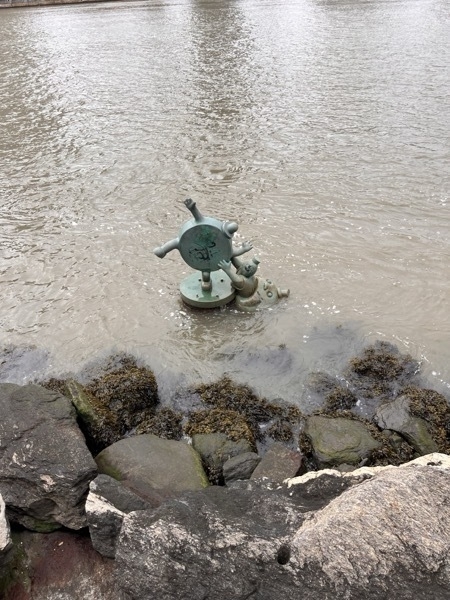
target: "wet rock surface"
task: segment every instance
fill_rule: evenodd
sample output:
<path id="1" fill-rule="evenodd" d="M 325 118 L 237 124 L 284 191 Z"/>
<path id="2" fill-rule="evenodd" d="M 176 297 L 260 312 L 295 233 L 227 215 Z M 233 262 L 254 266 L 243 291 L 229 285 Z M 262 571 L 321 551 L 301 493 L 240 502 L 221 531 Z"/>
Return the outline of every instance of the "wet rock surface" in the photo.
<path id="1" fill-rule="evenodd" d="M 443 492 L 448 483 L 450 443 L 450 410 L 447 397 L 422 385 L 417 363 L 386 342 L 377 342 L 352 359 L 339 377 L 317 372 L 308 379 L 308 389 L 320 406 L 308 415 L 279 399 L 270 402 L 226 376 L 214 383 L 176 390 L 172 406 L 158 404 L 156 380 L 152 371 L 127 355 L 112 356 L 78 376 L 45 382 L 44 386 L 0 386 L 0 409 L 6 416 L 0 424 L 0 484 L 11 520 L 13 548 L 0 554 L 7 570 L 0 574 L 0 594 L 7 590 L 6 600 L 68 600 L 86 598 L 135 600 L 153 597 L 182 600 L 214 598 L 271 600 L 276 597 L 312 600 L 382 600 L 393 597 L 425 599 L 427 589 L 435 600 L 448 598 L 448 502 Z M 41 531 L 89 525 L 81 534 L 73 534 L 72 545 L 59 538 L 17 531 L 18 524 Z M 73 455 L 85 463 L 68 492 L 64 485 L 72 478 Z M 56 553 L 45 568 L 39 557 Z M 70 574 L 83 579 L 79 588 L 69 580 Z M 63 558 L 59 546 L 72 550 Z M 79 429 L 96 459 L 94 463 Z M 80 548 L 93 560 L 87 564 Z M 58 538 L 58 549 L 47 545 Z M 111 579 L 107 588 L 101 578 Z M 24 485 L 23 473 L 31 479 Z M 87 590 L 89 576 L 94 586 Z M 95 480 L 97 464 L 101 473 Z"/>
<path id="2" fill-rule="evenodd" d="M 356 465 L 370 456 L 371 452 L 381 446 L 381 442 L 377 441 L 370 433 L 364 423 L 358 420 L 341 417 L 332 417 L 320 415 L 313 415 L 308 418 L 304 432 L 311 441 L 313 456 L 319 468 L 338 465 L 342 463 Z"/>
<path id="3" fill-rule="evenodd" d="M 410 598 L 443 600 L 449 597 L 450 505 L 447 500 L 450 481 L 450 459 L 444 455 L 432 455 L 427 463 L 381 468 L 373 473 L 338 474 L 331 486 L 328 472 L 328 485 L 320 486 L 320 472 L 313 478 L 308 474 L 282 486 L 251 488 L 251 482 L 230 489 L 215 487 L 168 502 L 157 510 L 129 514 L 124 520 L 117 553 L 117 574 L 122 588 L 132 600 L 148 598 L 153 594 L 166 600 L 217 598 L 228 600 L 253 597 L 259 600 L 272 600 L 277 597 L 312 600 Z M 144 557 L 140 549 L 144 546 L 149 548 Z"/>
<path id="4" fill-rule="evenodd" d="M 14 384 L 0 384 L 0 489 L 7 507 L 7 516 L 13 521 L 35 531 L 50 531 L 61 526 L 77 529 L 86 526 L 84 508 L 89 482 L 97 475 L 97 467 L 86 446 L 85 441 L 76 423 L 75 411 L 69 400 L 59 394 L 33 384 L 22 386 Z"/>
<path id="5" fill-rule="evenodd" d="M 184 442 L 159 438 L 151 434 L 143 434 L 138 436 L 123 439 L 102 451 L 96 458 L 99 472 L 108 475 L 121 482 L 126 487 L 136 494 L 152 504 L 152 506 L 157 506 L 164 500 L 187 490 L 199 490 L 209 485 L 199 454 L 191 446 Z"/>
<path id="6" fill-rule="evenodd" d="M 103 557 L 94 550 L 88 536 L 85 532 L 78 533 L 61 530 L 52 533 L 44 534 L 17 529 L 13 534 L 14 547 L 9 572 L 0 577 L 0 597 L 4 600 L 127 600 L 114 581 L 114 561 Z"/>
<path id="7" fill-rule="evenodd" d="M 105 557 L 115 558 L 116 542 L 122 525 L 123 517 L 134 510 L 142 510 L 150 508 L 150 504 L 144 501 L 111 477 L 101 474 L 90 485 L 90 489 L 86 503 L 86 512 L 90 535 L 94 549 Z"/>
<path id="8" fill-rule="evenodd" d="M 240 439 L 236 441 L 229 439 L 227 435 L 223 433 L 214 433 L 210 434 L 195 434 L 192 438 L 192 446 L 200 455 L 206 473 L 211 484 L 216 485 L 223 485 L 224 479 L 223 467 L 226 462 L 240 455 L 251 453 L 253 449 L 253 445 L 246 439 Z"/>
<path id="9" fill-rule="evenodd" d="M 426 454 L 438 451 L 438 444 L 434 441 L 428 428 L 427 423 L 424 419 L 413 415 L 411 409 L 411 402 L 407 395 L 401 395 L 393 401 L 383 404 L 378 408 L 375 417 L 375 421 L 381 429 L 388 429 L 396 432 L 405 438 L 414 448 L 420 454 Z"/>
<path id="10" fill-rule="evenodd" d="M 80 426 L 86 438 L 86 442 L 94 455 L 118 440 L 131 431 L 141 426 L 141 432 L 148 431 L 155 426 L 155 411 L 159 401 L 157 384 L 153 372 L 145 366 L 138 365 L 135 358 L 126 354 L 117 354 L 109 357 L 94 370 L 85 374 L 83 378 L 88 380 L 83 383 L 73 378 L 63 380 L 51 379 L 41 384 L 47 388 L 55 390 L 68 397 L 76 408 Z"/>
<path id="11" fill-rule="evenodd" d="M 275 442 L 266 452 L 251 475 L 251 479 L 267 479 L 273 482 L 281 482 L 286 479 L 294 477 L 305 469 L 303 455 L 299 452 L 287 448 L 279 442 Z"/>
<path id="12" fill-rule="evenodd" d="M 223 475 L 225 484 L 228 485 L 234 481 L 245 480 L 249 479 L 257 466 L 261 460 L 261 458 L 257 453 L 251 452 L 245 452 L 247 453 L 240 454 L 229 459 L 223 464 Z"/>

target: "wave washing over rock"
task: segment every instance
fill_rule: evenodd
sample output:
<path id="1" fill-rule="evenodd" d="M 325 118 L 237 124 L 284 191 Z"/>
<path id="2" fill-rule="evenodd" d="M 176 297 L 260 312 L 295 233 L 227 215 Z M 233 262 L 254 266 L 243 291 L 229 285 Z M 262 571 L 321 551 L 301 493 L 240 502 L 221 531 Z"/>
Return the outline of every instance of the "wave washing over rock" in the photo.
<path id="1" fill-rule="evenodd" d="M 172 407 L 159 402 L 157 381 L 151 369 L 125 354 L 108 357 L 102 365 L 75 376 L 26 384 L 0 383 L 0 591 L 5 600 L 113 600 L 161 599 L 166 600 L 317 599 L 447 599 L 450 595 L 450 503 L 450 410 L 447 398 L 423 385 L 416 362 L 385 342 L 378 342 L 353 359 L 339 379 L 324 373 L 311 373 L 306 392 L 321 399 L 321 408 L 307 415 L 281 399 L 270 402 L 226 377 L 214 383 L 177 391 Z M 8 353 L 17 361 L 21 355 L 9 348 Z"/>

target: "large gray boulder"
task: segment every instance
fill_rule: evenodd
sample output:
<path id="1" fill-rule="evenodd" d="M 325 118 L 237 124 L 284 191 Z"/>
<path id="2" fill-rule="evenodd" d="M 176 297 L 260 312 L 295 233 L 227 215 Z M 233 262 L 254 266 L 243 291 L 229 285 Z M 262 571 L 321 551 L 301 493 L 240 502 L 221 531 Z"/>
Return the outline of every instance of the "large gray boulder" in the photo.
<path id="1" fill-rule="evenodd" d="M 450 594 L 450 505 L 447 498 L 450 484 L 449 456 L 444 458 L 431 459 L 428 466 L 419 463 L 397 468 L 387 468 L 371 479 L 346 491 L 308 519 L 290 540 L 290 567 L 311 590 L 309 597 L 336 598 L 377 600 L 386 598 L 426 600 L 446 600 Z"/>
<path id="2" fill-rule="evenodd" d="M 382 467 L 332 475 L 331 470 L 325 471 L 325 485 L 320 485 L 321 473 L 295 478 L 282 485 L 240 481 L 231 488 L 214 487 L 168 502 L 155 511 L 133 512 L 124 518 L 116 556 L 116 578 L 121 588 L 131 600 L 142 600 L 153 597 L 163 600 L 202 600 L 206 598 L 272 600 L 277 597 L 286 600 L 411 600 L 448 600 L 450 589 L 450 505 L 447 498 L 450 485 L 450 457 L 435 454 L 400 467 Z"/>
<path id="3" fill-rule="evenodd" d="M 278 549 L 287 535 L 298 528 L 304 517 L 295 502 L 249 481 L 244 489 L 212 486 L 200 492 L 187 494 L 166 503 L 154 511 L 142 511 L 131 513 L 124 518 L 116 552 L 116 581 L 132 600 L 155 598 L 162 600 L 202 600 L 208 598 L 226 600 L 249 598 L 260 589 L 265 589 L 265 598 L 284 597 L 284 571 L 277 562 Z"/>
<path id="4" fill-rule="evenodd" d="M 164 500 L 189 490 L 199 490 L 209 485 L 199 454 L 188 443 L 160 438 L 152 434 L 143 434 L 120 440 L 104 450 L 96 457 L 99 473 L 104 473 L 123 483 L 123 485 L 150 503 L 154 507 L 159 506 Z"/>
<path id="5" fill-rule="evenodd" d="M 77 425 L 74 408 L 68 399 L 57 393 L 32 384 L 21 386 L 14 384 L 0 384 L 0 486 L 10 520 L 36 531 L 50 531 L 62 525 L 72 529 L 79 529 L 86 526 L 84 507 L 89 483 L 97 474 L 96 465 L 86 446 L 84 438 Z"/>

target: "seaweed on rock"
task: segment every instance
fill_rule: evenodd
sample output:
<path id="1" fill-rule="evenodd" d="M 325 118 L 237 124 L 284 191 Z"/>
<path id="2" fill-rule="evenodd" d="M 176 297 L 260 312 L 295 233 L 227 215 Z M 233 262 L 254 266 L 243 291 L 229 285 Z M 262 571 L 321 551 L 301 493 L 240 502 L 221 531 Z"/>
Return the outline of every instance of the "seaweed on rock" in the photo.
<path id="1" fill-rule="evenodd" d="M 196 390 L 200 395 L 204 403 L 220 410 L 233 411 L 244 418 L 255 440 L 262 441 L 265 437 L 265 432 L 261 429 L 261 425 L 268 424 L 273 421 L 280 420 L 284 421 L 284 430 L 289 424 L 294 427 L 299 423 L 302 416 L 301 411 L 294 405 L 271 403 L 267 399 L 258 397 L 249 386 L 237 384 L 228 377 L 224 376 L 216 383 L 199 385 Z"/>
<path id="2" fill-rule="evenodd" d="M 412 386 L 407 386 L 401 392 L 407 396 L 410 401 L 410 410 L 413 415 L 421 418 L 426 421 L 432 437 L 438 446 L 440 452 L 450 454 L 450 407 L 445 397 L 436 391 Z"/>
<path id="3" fill-rule="evenodd" d="M 146 433 L 150 433 L 165 439 L 180 440 L 183 435 L 183 429 L 182 425 L 183 417 L 182 413 L 173 410 L 169 408 L 162 408 L 151 417 L 140 423 L 136 428 L 134 432 L 136 435 Z"/>
<path id="4" fill-rule="evenodd" d="M 247 440 L 255 448 L 255 438 L 253 432 L 245 418 L 242 414 L 234 410 L 230 410 L 222 408 L 212 408 L 198 411 L 191 413 L 185 427 L 185 433 L 190 436 L 197 434 L 224 433 L 231 441 Z"/>

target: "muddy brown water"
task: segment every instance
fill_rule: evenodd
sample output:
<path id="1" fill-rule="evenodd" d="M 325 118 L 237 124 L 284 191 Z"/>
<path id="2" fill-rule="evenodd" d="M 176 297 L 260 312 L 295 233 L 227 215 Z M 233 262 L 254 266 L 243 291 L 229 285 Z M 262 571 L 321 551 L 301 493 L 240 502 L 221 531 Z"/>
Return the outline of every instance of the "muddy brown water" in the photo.
<path id="1" fill-rule="evenodd" d="M 377 338 L 391 342 L 420 361 L 429 385 L 448 394 L 450 386 L 450 201 L 450 4 L 445 0 L 296 0 L 280 3 L 269 0 L 218 1 L 166 0 L 0 10 L 0 196 L 1 200 L 0 307 L 1 340 L 4 346 L 33 349 L 3 354 L 2 380 L 21 383 L 40 376 L 78 370 L 116 350 L 131 352 L 155 369 L 163 396 L 168 398 L 177 383 L 213 380 L 225 373 L 272 399 L 279 396 L 305 405 L 304 382 L 310 371 L 322 370 L 339 375 L 348 359 Z M 176 251 L 160 261 L 151 250 L 174 236 L 189 215 L 181 202 L 191 196 L 205 214 L 239 222 L 237 241 L 252 239 L 262 275 L 290 288 L 291 296 L 270 310 L 244 315 L 231 308 L 202 312 L 182 305 L 177 286 L 190 271 Z"/>

